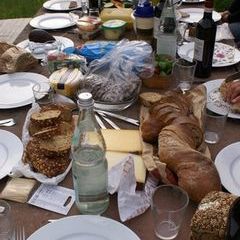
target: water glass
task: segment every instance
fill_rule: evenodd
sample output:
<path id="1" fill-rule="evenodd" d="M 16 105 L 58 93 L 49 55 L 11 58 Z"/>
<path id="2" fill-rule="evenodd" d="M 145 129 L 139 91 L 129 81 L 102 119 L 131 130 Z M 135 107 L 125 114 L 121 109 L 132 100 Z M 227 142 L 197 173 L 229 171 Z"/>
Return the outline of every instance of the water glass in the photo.
<path id="1" fill-rule="evenodd" d="M 37 103 L 41 106 L 53 103 L 54 101 L 54 91 L 51 87 L 49 82 L 40 82 L 33 85 L 32 89 L 35 103 Z"/>
<path id="2" fill-rule="evenodd" d="M 177 235 L 179 231 L 185 212 L 189 202 L 189 198 L 187 193 L 179 187 L 174 185 L 162 185 L 157 188 L 153 194 L 151 203 L 151 207 L 154 225 L 154 230 L 157 237 L 161 239 L 174 239 Z"/>
<path id="3" fill-rule="evenodd" d="M 11 208 L 9 204 L 5 201 L 4 200 L 0 200 L 0 239 L 3 240 L 13 240 L 14 230 L 13 226 L 13 222 L 11 212 Z"/>
<path id="4" fill-rule="evenodd" d="M 205 122 L 204 120 L 205 128 L 205 142 L 210 144 L 214 144 L 219 142 L 223 134 L 225 125 L 228 115 L 229 111 L 229 107 L 224 105 L 220 107 L 214 104 L 214 102 L 208 102 L 206 106 L 205 115 Z"/>
<path id="5" fill-rule="evenodd" d="M 185 93 L 185 92 L 191 89 L 192 83 L 194 79 L 195 70 L 196 66 L 196 61 L 194 60 L 191 62 L 181 58 L 180 58 L 176 60 L 173 67 L 173 75 L 179 87 L 183 93 L 184 95 Z"/>

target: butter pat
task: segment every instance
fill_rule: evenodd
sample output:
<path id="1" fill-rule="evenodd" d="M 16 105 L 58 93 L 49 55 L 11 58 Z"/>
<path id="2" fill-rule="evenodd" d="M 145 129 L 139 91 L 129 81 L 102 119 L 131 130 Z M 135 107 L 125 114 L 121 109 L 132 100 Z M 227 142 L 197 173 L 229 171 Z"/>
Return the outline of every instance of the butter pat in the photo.
<path id="1" fill-rule="evenodd" d="M 142 151 L 142 146 L 141 141 L 140 134 L 139 130 L 124 130 L 106 129 L 102 129 L 102 133 L 106 144 L 106 150 L 109 151 L 113 151 L 129 153 L 141 153 Z"/>
<path id="2" fill-rule="evenodd" d="M 143 161 L 142 157 L 138 155 L 120 152 L 106 151 L 106 158 L 108 162 L 108 169 L 110 169 L 121 161 L 125 158 L 130 155 L 132 156 L 134 161 L 134 165 L 136 181 L 139 183 L 145 183 L 146 173 L 146 168 Z"/>

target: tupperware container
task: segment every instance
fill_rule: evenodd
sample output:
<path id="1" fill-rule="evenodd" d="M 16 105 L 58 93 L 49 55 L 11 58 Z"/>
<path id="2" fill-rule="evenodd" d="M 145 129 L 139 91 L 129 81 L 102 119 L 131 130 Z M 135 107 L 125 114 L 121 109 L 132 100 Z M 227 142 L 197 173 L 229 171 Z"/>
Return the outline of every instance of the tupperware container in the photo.
<path id="1" fill-rule="evenodd" d="M 120 38 L 123 34 L 125 30 L 126 22 L 122 20 L 114 19 L 116 20 L 110 20 L 103 23 L 102 28 L 104 32 L 104 35 L 105 39 L 110 40 L 119 40 Z"/>

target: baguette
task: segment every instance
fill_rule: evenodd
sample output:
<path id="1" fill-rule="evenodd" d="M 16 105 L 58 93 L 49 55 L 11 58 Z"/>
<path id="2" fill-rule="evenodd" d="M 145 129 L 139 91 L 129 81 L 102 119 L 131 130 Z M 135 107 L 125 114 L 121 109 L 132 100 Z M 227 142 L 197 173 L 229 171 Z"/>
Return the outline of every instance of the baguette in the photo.
<path id="1" fill-rule="evenodd" d="M 166 163 L 168 168 L 177 175 L 178 179 L 178 185 L 184 189 L 189 195 L 190 199 L 197 203 L 208 193 L 215 190 L 217 191 L 221 190 L 221 184 L 219 176 L 217 171 L 213 162 L 202 153 L 197 151 L 193 143 L 195 139 L 189 134 L 192 132 L 191 127 L 183 126 L 177 124 L 168 126 L 163 129 L 159 135 L 158 155 L 161 161 L 162 162 Z"/>

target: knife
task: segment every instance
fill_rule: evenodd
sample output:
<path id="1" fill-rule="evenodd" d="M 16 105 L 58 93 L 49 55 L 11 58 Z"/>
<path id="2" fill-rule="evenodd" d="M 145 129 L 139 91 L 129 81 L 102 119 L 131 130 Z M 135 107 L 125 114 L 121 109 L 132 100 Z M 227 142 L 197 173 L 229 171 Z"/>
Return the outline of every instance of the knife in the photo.
<path id="1" fill-rule="evenodd" d="M 95 117 L 98 124 L 102 129 L 108 129 L 106 127 L 100 118 L 100 117 L 95 114 Z"/>
<path id="2" fill-rule="evenodd" d="M 99 110 L 95 110 L 98 114 L 103 115 L 105 115 L 113 117 L 127 122 L 133 124 L 137 126 L 139 126 L 139 122 L 138 120 L 127 117 L 120 115 L 105 111 Z"/>
<path id="3" fill-rule="evenodd" d="M 111 125 L 114 129 L 119 130 L 121 129 L 111 120 L 102 115 L 100 116 L 110 125 Z"/>

